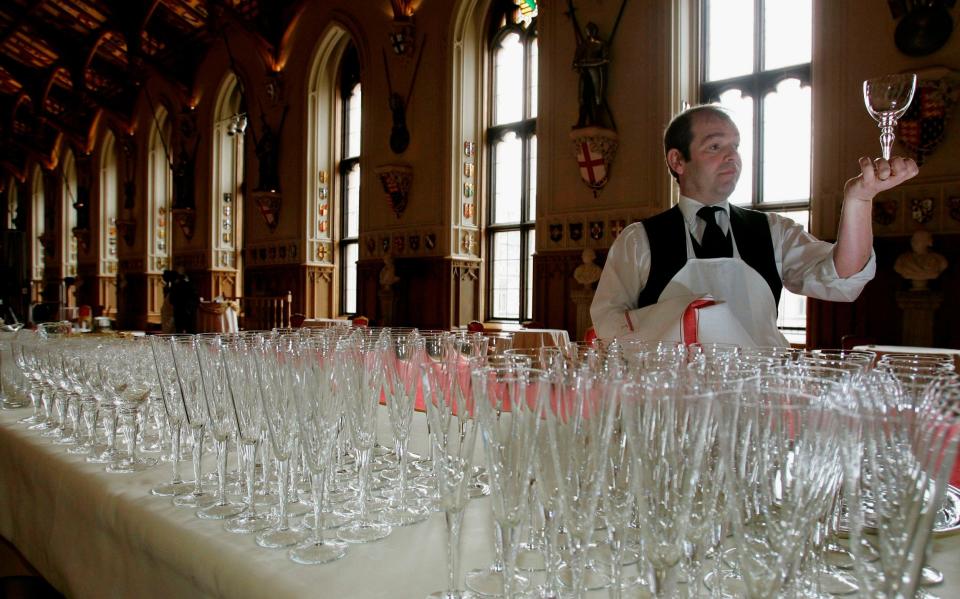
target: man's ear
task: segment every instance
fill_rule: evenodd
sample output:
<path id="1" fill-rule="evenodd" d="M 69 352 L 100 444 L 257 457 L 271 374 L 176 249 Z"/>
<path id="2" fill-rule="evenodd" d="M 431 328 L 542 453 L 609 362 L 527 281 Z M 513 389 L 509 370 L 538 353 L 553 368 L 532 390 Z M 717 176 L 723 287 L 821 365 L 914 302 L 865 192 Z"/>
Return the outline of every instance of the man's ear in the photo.
<path id="1" fill-rule="evenodd" d="M 686 162 L 682 154 L 679 150 L 674 148 L 669 150 L 666 155 L 666 160 L 669 168 L 679 175 L 683 173 L 684 167 Z"/>

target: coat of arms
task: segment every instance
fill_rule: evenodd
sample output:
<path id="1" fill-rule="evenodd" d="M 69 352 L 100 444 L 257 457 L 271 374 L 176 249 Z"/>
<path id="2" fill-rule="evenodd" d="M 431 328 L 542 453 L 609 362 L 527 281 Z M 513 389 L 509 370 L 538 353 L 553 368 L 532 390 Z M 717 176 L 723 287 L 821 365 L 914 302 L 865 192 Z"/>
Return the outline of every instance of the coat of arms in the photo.
<path id="1" fill-rule="evenodd" d="M 924 224 L 932 220 L 934 208 L 934 199 L 931 197 L 926 197 L 922 198 L 913 198 L 910 200 L 911 210 L 911 216 L 914 221 L 920 224 Z"/>
<path id="2" fill-rule="evenodd" d="M 913 102 L 897 125 L 897 140 L 908 149 L 914 153 L 918 164 L 922 165 L 926 157 L 932 153 L 945 136 L 946 127 L 952 107 L 960 98 L 960 72 L 939 68 L 923 73 L 918 73 L 918 80 Z"/>
<path id="3" fill-rule="evenodd" d="M 582 238 L 583 228 L 583 223 L 569 223 L 569 235 L 570 239 L 574 241 L 578 241 Z"/>
<path id="4" fill-rule="evenodd" d="M 598 241 L 603 238 L 604 230 L 604 221 L 591 221 L 589 231 L 591 239 Z"/>
<path id="5" fill-rule="evenodd" d="M 618 148 L 618 137 L 615 131 L 594 127 L 586 127 L 571 131 L 570 136 L 574 153 L 582 180 L 593 192 L 596 198 L 608 181 L 610 169 Z"/>
<path id="6" fill-rule="evenodd" d="M 381 182 L 388 204 L 398 219 L 402 215 L 407 205 L 413 177 L 413 169 L 406 165 L 386 165 L 375 168 L 375 171 Z"/>
<path id="7" fill-rule="evenodd" d="M 558 243 L 562 240 L 563 234 L 563 225 L 560 223 L 554 223 L 549 225 L 549 237 L 550 241 L 554 243 Z"/>

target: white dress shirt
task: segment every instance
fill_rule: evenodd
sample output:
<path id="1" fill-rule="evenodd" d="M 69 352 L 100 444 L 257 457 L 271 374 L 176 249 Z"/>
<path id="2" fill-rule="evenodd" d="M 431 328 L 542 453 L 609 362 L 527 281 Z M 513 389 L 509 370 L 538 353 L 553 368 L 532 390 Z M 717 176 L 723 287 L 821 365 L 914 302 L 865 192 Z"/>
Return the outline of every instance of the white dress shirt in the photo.
<path id="1" fill-rule="evenodd" d="M 823 300 L 850 302 L 857 298 L 866 284 L 874 277 L 876 266 L 875 254 L 872 250 L 870 259 L 861 271 L 847 278 L 841 278 L 837 273 L 833 259 L 834 244 L 816 239 L 793 220 L 768 212 L 775 262 L 784 287 L 791 292 Z M 648 236 L 642 223 L 638 222 L 626 227 L 611 246 L 591 307 L 591 317 L 598 337 L 610 338 L 629 333 L 634 329 L 631 316 L 638 308 L 637 301 L 649 277 L 651 258 Z M 679 206 L 689 232 L 685 237 L 688 259 L 696 258 L 690 235 L 700 241 L 706 225 L 696 212 L 705 205 L 681 195 Z M 725 201 L 715 205 L 724 209 L 716 214 L 719 226 L 726 234 L 730 229 L 729 204 Z M 733 243 L 733 258 L 740 258 L 735 237 Z"/>

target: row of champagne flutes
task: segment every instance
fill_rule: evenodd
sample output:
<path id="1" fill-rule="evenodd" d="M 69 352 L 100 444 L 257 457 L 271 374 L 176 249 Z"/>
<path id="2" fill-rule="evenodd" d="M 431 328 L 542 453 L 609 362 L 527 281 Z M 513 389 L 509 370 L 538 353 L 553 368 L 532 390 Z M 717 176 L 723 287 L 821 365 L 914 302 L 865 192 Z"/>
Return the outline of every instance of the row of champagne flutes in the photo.
<path id="1" fill-rule="evenodd" d="M 404 465 L 415 401 L 422 399 L 429 423 L 435 490 L 449 527 L 448 596 L 458 595 L 458 533 L 463 510 L 474 486 L 474 465 L 487 462 L 501 564 L 495 570 L 494 590 L 506 595 L 579 596 L 599 579 L 614 597 L 641 585 L 657 595 L 821 596 L 827 583 L 842 580 L 865 595 L 912 596 L 956 443 L 956 382 L 947 363 L 921 357 L 886 359 L 870 370 L 873 356 L 852 352 L 796 352 L 666 344 L 616 344 L 606 347 L 496 351 L 497 339 L 396 331 L 392 333 L 167 338 L 156 336 L 151 345 L 164 398 L 188 407 L 187 396 L 208 398 L 194 419 L 216 427 L 217 414 L 243 428 L 241 411 L 260 415 L 261 423 L 236 437 L 250 455 L 266 434 L 281 465 L 300 449 L 316 490 L 315 518 L 322 519 L 323 484 L 336 457 L 337 427 L 348 428 L 359 467 L 359 518 L 340 535 L 378 538 L 389 525 L 365 512 L 376 405 L 385 396 L 395 434 L 397 461 Z M 517 572 L 521 528 L 539 520 L 546 572 L 539 588 Z M 343 546 L 319 537 L 299 548 L 320 562 L 342 556 Z M 400 525 L 423 519 L 421 505 L 403 499 L 407 486 L 399 485 Z M 853 572 L 830 570 L 823 558 L 828 550 L 852 556 Z M 249 484 L 242 520 L 258 516 Z M 610 560 L 593 560 L 596 543 L 609 542 Z M 222 364 L 220 381 L 204 376 L 206 362 Z M 270 530 L 278 537 L 298 535 L 279 522 Z M 486 460 L 474 455 L 475 436 L 482 436 Z M 842 521 L 853 541 L 836 539 Z M 191 357 L 196 356 L 195 377 L 184 375 Z M 399 479 L 418 469 L 402 465 L 396 473 Z M 218 394 L 227 406 L 219 411 L 212 405 Z M 638 563 L 627 576 L 621 563 Z M 252 457 L 245 461 L 252 485 Z M 705 569 L 707 589 L 698 584 Z"/>

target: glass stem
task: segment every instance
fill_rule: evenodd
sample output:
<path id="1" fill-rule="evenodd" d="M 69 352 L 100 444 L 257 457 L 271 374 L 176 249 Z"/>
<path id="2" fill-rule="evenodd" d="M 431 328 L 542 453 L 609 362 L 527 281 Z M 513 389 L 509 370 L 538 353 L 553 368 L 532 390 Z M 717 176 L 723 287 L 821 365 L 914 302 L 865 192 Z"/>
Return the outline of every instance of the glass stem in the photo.
<path id="1" fill-rule="evenodd" d="M 619 527 L 610 533 L 610 540 L 612 560 L 612 584 L 610 588 L 610 595 L 611 599 L 620 599 L 622 595 L 623 560 L 624 550 L 623 535 L 622 531 Z M 693 597 L 700 596 L 694 594 Z"/>
<path id="2" fill-rule="evenodd" d="M 217 472 L 218 476 L 217 505 L 223 506 L 227 505 L 226 492 L 226 483 L 227 451 L 227 440 L 224 438 L 220 439 L 216 438 L 214 440 L 217 457 Z"/>
<path id="3" fill-rule="evenodd" d="M 314 504 L 313 508 L 314 516 L 314 528 L 313 533 L 314 545 L 319 546 L 324 544 L 324 535 L 323 531 L 324 527 L 323 509 L 324 487 L 325 472 L 311 472 L 311 482 Z"/>
<path id="4" fill-rule="evenodd" d="M 42 408 L 43 404 L 42 399 L 43 392 L 41 387 L 36 384 L 31 384 L 29 393 L 33 408 L 33 417 L 38 423 L 41 419 L 43 413 Z"/>
<path id="5" fill-rule="evenodd" d="M 201 462 L 204 434 L 204 426 L 192 426 L 193 439 L 192 456 L 192 460 L 194 479 L 194 488 L 193 495 L 203 495 L 202 482 Z"/>
<path id="6" fill-rule="evenodd" d="M 506 597 L 512 597 L 515 583 L 515 574 L 516 544 L 514 541 L 516 531 L 515 526 L 505 525 L 499 522 L 496 525 L 498 541 L 497 559 L 493 565 L 493 571 L 502 571 L 504 595 Z"/>
<path id="7" fill-rule="evenodd" d="M 118 415 L 116 407 L 112 405 L 106 408 L 108 413 L 108 420 L 106 424 L 106 430 L 108 446 L 108 450 L 111 454 L 115 452 L 116 448 L 116 435 L 118 424 Z"/>
<path id="8" fill-rule="evenodd" d="M 255 494 L 255 489 L 256 479 L 255 475 L 256 459 L 256 443 L 243 442 L 243 457 L 246 474 L 246 497 L 248 513 L 248 517 L 256 517 Z"/>
<path id="9" fill-rule="evenodd" d="M 69 414 L 71 425 L 71 435 L 79 445 L 81 432 L 80 421 L 81 399 L 79 395 L 73 392 L 71 395 L 72 400 L 69 407 Z"/>
<path id="10" fill-rule="evenodd" d="M 83 422 L 86 433 L 85 445 L 92 455 L 93 449 L 96 443 L 96 408 L 97 410 L 96 400 L 92 398 L 84 398 L 81 403 L 81 419 Z"/>
<path id="11" fill-rule="evenodd" d="M 461 590 L 459 586 L 459 556 L 460 536 L 463 513 L 462 509 L 455 511 L 445 511 L 445 517 L 447 528 L 447 555 L 448 577 L 448 594 L 459 597 Z"/>
<path id="12" fill-rule="evenodd" d="M 283 458 L 278 458 L 279 467 L 278 480 L 279 504 L 279 521 L 278 530 L 285 530 L 289 529 L 288 503 L 288 480 L 290 468 L 290 456 Z"/>
<path id="13" fill-rule="evenodd" d="M 171 422 L 169 424 L 171 435 L 172 452 L 171 456 L 172 478 L 171 483 L 178 484 L 182 482 L 180 471 L 181 434 L 181 422 Z"/>
<path id="14" fill-rule="evenodd" d="M 359 456 L 359 492 L 358 494 L 360 506 L 360 523 L 365 524 L 369 523 L 369 518 L 367 502 L 369 479 L 369 466 L 371 450 L 369 447 L 358 451 Z"/>
<path id="15" fill-rule="evenodd" d="M 125 428 L 125 432 L 130 463 L 136 463 L 137 458 L 136 456 L 137 438 L 138 428 L 137 409 L 128 409 L 123 411 L 125 418 L 128 422 Z"/>
<path id="16" fill-rule="evenodd" d="M 407 473 L 407 468 L 408 458 L 406 450 L 407 440 L 405 436 L 401 435 L 401 438 L 396 441 L 396 451 L 398 456 L 399 472 L 399 487 L 397 495 L 397 503 L 402 510 L 406 507 Z"/>
<path id="17" fill-rule="evenodd" d="M 552 598 L 559 597 L 558 580 L 558 560 L 557 555 L 559 539 L 558 536 L 558 523 L 556 519 L 556 513 L 554 508 L 544 505 L 543 515 L 544 517 L 545 539 L 545 553 L 546 579 L 544 585 L 543 597 Z"/>

